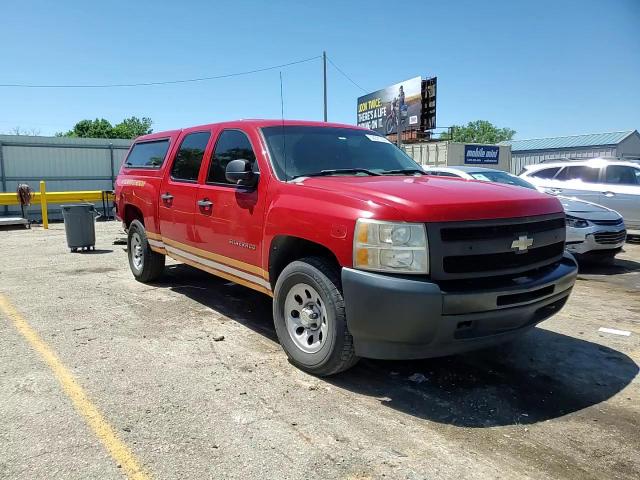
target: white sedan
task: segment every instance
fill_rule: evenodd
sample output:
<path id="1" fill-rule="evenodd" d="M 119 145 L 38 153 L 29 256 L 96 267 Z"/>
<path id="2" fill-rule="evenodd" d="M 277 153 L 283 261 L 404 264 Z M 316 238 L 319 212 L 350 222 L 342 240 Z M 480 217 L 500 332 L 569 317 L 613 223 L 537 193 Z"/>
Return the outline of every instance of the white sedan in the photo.
<path id="1" fill-rule="evenodd" d="M 640 165 L 634 162 L 611 159 L 596 158 L 587 160 L 562 160 L 526 166 L 520 177 L 535 185 L 539 190 L 556 195 L 561 195 L 596 203 L 612 209 L 618 212 L 623 216 L 630 235 L 640 235 Z"/>
<path id="2" fill-rule="evenodd" d="M 622 216 L 615 211 L 597 204 L 563 196 L 557 196 L 564 208 L 567 222 L 566 245 L 567 250 L 584 258 L 590 258 L 603 261 L 611 261 L 617 253 L 621 251 L 626 239 L 625 225 Z M 537 189 L 536 186 L 522 178 L 503 171 L 473 166 L 456 166 L 454 167 L 426 167 L 425 172 L 430 175 L 461 178 L 469 180 L 488 181 L 533 189 Z"/>

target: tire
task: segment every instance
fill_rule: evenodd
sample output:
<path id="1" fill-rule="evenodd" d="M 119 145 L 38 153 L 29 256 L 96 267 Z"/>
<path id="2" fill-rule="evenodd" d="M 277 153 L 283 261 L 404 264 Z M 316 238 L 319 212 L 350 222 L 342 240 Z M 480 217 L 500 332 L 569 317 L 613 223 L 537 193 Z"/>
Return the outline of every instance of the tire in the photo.
<path id="1" fill-rule="evenodd" d="M 355 354 L 352 335 L 348 331 L 343 297 L 340 287 L 339 271 L 326 260 L 318 257 L 308 257 L 288 264 L 278 278 L 274 291 L 273 314 L 276 332 L 281 345 L 293 365 L 311 374 L 319 376 L 328 376 L 347 370 L 356 364 L 359 359 Z"/>
<path id="2" fill-rule="evenodd" d="M 165 256 L 151 250 L 143 224 L 137 220 L 133 220 L 128 229 L 127 248 L 130 268 L 136 280 L 145 283 L 154 281 L 161 276 L 164 270 L 165 262 Z"/>

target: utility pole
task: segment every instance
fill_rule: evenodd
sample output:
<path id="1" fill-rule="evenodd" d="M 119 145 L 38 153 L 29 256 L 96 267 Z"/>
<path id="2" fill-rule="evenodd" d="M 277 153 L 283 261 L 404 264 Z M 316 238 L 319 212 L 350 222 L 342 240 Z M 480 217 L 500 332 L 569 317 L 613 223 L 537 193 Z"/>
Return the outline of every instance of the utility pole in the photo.
<path id="1" fill-rule="evenodd" d="M 397 127 L 396 131 L 397 137 L 397 141 L 396 143 L 398 148 L 402 148 L 402 119 L 401 114 L 402 116 L 399 99 L 398 101 L 397 112 Z"/>
<path id="2" fill-rule="evenodd" d="M 327 122 L 327 62 L 326 51 L 323 51 L 323 74 L 324 104 L 324 122 Z"/>

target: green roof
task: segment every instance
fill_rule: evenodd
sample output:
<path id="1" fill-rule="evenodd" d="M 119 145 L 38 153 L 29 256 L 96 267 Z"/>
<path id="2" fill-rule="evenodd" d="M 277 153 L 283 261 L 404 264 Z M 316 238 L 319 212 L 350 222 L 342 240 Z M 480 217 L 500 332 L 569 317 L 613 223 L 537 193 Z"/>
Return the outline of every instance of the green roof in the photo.
<path id="1" fill-rule="evenodd" d="M 610 145 L 616 145 L 633 133 L 639 134 L 636 130 L 578 135 L 559 137 L 540 138 L 536 139 L 515 140 L 500 142 L 500 145 L 510 145 L 512 148 L 512 152 L 523 151 L 548 150 L 558 149 L 588 147 Z"/>

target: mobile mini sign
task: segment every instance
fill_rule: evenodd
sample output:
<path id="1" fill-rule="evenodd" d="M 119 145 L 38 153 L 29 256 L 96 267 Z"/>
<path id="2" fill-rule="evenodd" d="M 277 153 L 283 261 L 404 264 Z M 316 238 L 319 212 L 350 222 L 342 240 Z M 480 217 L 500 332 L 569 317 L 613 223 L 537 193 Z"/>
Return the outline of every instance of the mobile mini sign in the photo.
<path id="1" fill-rule="evenodd" d="M 499 164 L 499 146 L 475 145 L 465 145 L 464 158 L 464 163 L 467 164 L 479 165 L 484 164 Z"/>
<path id="2" fill-rule="evenodd" d="M 421 77 L 415 77 L 358 98 L 357 111 L 357 125 L 377 132 L 384 135 L 396 134 L 400 121 L 403 131 L 435 128 L 436 77 L 424 81 Z"/>

